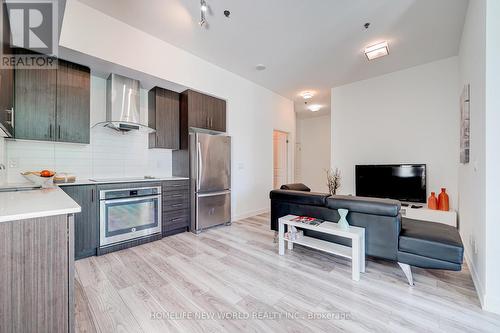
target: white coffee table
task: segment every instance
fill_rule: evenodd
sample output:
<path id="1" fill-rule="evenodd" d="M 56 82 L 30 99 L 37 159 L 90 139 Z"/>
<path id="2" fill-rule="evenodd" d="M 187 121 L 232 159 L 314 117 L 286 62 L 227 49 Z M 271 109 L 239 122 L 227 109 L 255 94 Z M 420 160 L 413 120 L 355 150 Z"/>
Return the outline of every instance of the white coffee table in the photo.
<path id="1" fill-rule="evenodd" d="M 352 263 L 352 279 L 356 281 L 360 280 L 360 272 L 365 272 L 365 229 L 359 227 L 349 226 L 349 229 L 345 230 L 339 227 L 337 223 L 325 221 L 320 226 L 311 226 L 303 223 L 290 221 L 298 216 L 292 215 L 288 215 L 279 219 L 279 255 L 285 255 L 285 241 L 287 241 L 289 250 L 293 250 L 293 244 L 298 244 L 343 257 L 351 259 Z M 345 238 L 351 239 L 352 243 L 352 247 L 347 246 L 311 237 L 305 236 L 295 240 L 290 240 L 285 237 L 285 225 L 294 226 L 301 229 L 313 230 L 317 232 L 333 235 Z"/>

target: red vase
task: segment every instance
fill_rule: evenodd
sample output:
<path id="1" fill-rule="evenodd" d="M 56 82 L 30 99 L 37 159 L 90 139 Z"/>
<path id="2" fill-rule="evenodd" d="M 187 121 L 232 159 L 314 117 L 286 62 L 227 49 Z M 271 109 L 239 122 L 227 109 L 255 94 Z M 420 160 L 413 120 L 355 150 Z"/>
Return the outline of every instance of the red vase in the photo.
<path id="1" fill-rule="evenodd" d="M 438 199 L 435 195 L 435 192 L 431 192 L 431 196 L 428 199 L 428 208 L 433 210 L 437 210 L 438 208 Z"/>
<path id="2" fill-rule="evenodd" d="M 442 187 L 441 192 L 438 197 L 438 209 L 444 211 L 449 211 L 449 197 L 447 193 L 445 188 L 443 188 Z"/>

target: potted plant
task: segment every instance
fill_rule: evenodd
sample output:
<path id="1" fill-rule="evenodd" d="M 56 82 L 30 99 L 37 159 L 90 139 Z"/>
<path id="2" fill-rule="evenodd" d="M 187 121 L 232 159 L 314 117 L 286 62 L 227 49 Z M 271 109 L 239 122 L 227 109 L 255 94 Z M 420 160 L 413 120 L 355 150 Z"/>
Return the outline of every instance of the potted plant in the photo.
<path id="1" fill-rule="evenodd" d="M 331 195 L 336 195 L 337 190 L 340 188 L 341 184 L 341 176 L 340 172 L 338 168 L 335 168 L 335 170 L 332 169 L 326 170 L 327 178 L 327 184 Z"/>

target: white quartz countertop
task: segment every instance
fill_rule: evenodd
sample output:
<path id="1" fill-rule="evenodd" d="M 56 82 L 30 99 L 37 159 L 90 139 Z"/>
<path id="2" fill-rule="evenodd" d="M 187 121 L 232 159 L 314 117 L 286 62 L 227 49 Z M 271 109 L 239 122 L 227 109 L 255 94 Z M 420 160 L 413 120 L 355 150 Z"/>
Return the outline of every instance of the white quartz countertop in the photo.
<path id="1" fill-rule="evenodd" d="M 81 211 L 81 207 L 60 189 L 54 188 L 24 191 L 4 192 L 0 192 L 0 223 L 18 220 L 42 217 L 77 213 Z"/>
<path id="2" fill-rule="evenodd" d="M 121 179 L 99 180 L 98 181 L 89 179 L 81 179 L 77 178 L 76 182 L 70 183 L 60 183 L 55 185 L 62 186 L 80 185 L 103 184 L 126 183 L 145 182 L 157 182 L 166 181 L 173 180 L 171 181 L 180 180 L 187 180 L 190 178 L 184 177 L 156 177 L 154 178 L 149 178 L 125 179 L 127 178 Z"/>

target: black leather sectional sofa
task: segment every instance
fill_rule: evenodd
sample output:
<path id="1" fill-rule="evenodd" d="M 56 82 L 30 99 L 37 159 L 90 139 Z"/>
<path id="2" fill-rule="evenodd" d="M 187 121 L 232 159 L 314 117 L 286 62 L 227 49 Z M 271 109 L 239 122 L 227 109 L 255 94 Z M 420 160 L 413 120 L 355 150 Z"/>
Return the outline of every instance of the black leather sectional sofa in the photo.
<path id="1" fill-rule="evenodd" d="M 339 195 L 333 196 L 321 193 L 313 193 L 303 184 L 283 185 L 281 190 L 274 190 L 270 192 L 271 206 L 271 230 L 278 231 L 278 219 L 289 214 L 313 217 L 335 222 L 340 218 L 337 209 L 343 208 L 350 210 L 347 219 L 351 225 L 365 228 L 366 255 L 396 262 L 400 265 L 409 281 L 413 285 L 410 265 L 424 268 L 460 271 L 463 259 L 463 245 L 459 234 L 456 228 L 438 223 L 419 221 L 402 218 L 400 212 L 401 206 L 400 201 Z M 348 240 L 307 230 L 306 235 L 332 241 L 346 245 L 350 245 Z"/>

